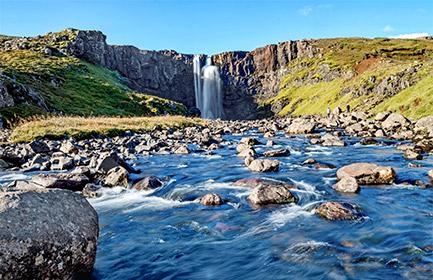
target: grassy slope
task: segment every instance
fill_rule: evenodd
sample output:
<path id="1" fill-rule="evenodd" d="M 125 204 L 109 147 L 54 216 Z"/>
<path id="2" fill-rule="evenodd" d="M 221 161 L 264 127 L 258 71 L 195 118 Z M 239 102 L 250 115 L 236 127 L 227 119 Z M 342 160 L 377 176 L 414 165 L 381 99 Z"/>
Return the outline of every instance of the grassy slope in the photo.
<path id="1" fill-rule="evenodd" d="M 264 102 L 268 104 L 272 104 L 283 99 L 287 105 L 280 111 L 278 115 L 292 114 L 296 115 L 311 114 L 324 114 L 328 105 L 332 108 L 337 106 L 344 107 L 348 104 L 358 110 L 369 110 L 376 112 L 385 110 L 394 111 L 399 111 L 412 118 L 420 118 L 433 112 L 432 96 L 433 96 L 432 88 L 429 83 L 433 74 L 433 41 L 425 40 L 402 40 L 347 38 L 343 39 L 331 39 L 317 40 L 312 43 L 321 49 L 322 58 L 299 59 L 292 62 L 289 68 L 293 69 L 290 74 L 283 78 L 280 85 L 280 94 Z M 420 80 L 418 84 L 413 85 L 390 99 L 378 96 L 349 94 L 342 94 L 343 89 L 349 88 L 358 89 L 361 85 L 369 87 L 371 82 L 371 76 L 375 78 L 376 84 L 384 78 L 402 71 L 414 65 L 419 65 L 420 69 L 418 75 Z M 344 72 L 350 70 L 357 74 L 350 78 L 341 77 L 330 81 L 323 81 L 319 69 L 321 64 L 327 64 L 334 70 Z M 294 83 L 308 76 L 319 80 L 314 83 L 305 83 L 300 86 Z M 367 101 L 372 98 L 383 98 L 382 103 L 372 109 Z M 374 58 L 374 63 L 362 65 L 370 58 Z"/>
<path id="2" fill-rule="evenodd" d="M 14 128 L 10 139 L 15 142 L 28 141 L 41 138 L 49 138 L 54 139 L 68 136 L 80 138 L 86 138 L 90 136 L 115 136 L 124 133 L 125 131 L 138 132 L 142 132 L 151 130 L 157 126 L 163 128 L 181 128 L 194 125 L 204 125 L 205 121 L 201 119 L 183 117 L 181 116 L 155 116 L 151 117 L 130 117 L 126 118 L 114 117 L 96 117 L 92 118 L 76 117 L 55 117 L 38 119 L 24 123 Z"/>
<path id="3" fill-rule="evenodd" d="M 42 53 L 43 45 L 41 40 L 29 43 L 30 47 L 26 50 L 0 51 L 0 70 L 9 77 L 13 78 L 19 83 L 29 86 L 42 96 L 50 109 L 55 112 L 69 115 L 88 116 L 143 116 L 161 114 L 184 114 L 186 109 L 183 105 L 164 99 L 135 92 L 128 88 L 121 77 L 117 73 L 101 67 L 90 64 L 73 57 L 65 56 L 49 56 Z M 8 121 L 12 122 L 20 118 L 43 113 L 43 111 L 29 101 L 28 104 L 22 104 L 9 108 L 0 109 L 0 113 Z M 56 42 L 55 47 L 64 46 L 65 42 Z"/>

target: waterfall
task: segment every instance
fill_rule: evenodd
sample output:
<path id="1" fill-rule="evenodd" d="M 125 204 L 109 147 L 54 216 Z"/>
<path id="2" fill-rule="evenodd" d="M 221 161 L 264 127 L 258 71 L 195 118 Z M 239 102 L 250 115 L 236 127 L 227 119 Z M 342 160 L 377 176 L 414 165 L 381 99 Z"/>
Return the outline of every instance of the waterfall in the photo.
<path id="1" fill-rule="evenodd" d="M 196 103 L 196 107 L 200 110 L 202 118 L 213 119 L 221 118 L 223 114 L 222 95 L 222 81 L 220 77 L 219 71 L 217 66 L 212 65 L 212 61 L 211 57 L 206 57 L 206 63 L 204 67 L 201 66 L 200 55 L 195 55 L 193 61 L 194 80 Z"/>

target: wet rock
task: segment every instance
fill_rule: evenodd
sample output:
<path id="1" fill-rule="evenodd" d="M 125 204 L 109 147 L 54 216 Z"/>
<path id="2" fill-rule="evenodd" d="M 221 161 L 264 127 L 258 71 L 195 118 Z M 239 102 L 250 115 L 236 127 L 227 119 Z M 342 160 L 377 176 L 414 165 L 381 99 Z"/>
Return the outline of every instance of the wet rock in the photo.
<path id="1" fill-rule="evenodd" d="M 177 148 L 174 152 L 176 154 L 189 154 L 190 152 L 190 151 L 187 146 L 181 146 Z"/>
<path id="2" fill-rule="evenodd" d="M 214 206 L 221 205 L 223 204 L 223 200 L 218 194 L 214 193 L 209 193 L 200 198 L 200 202 L 202 205 L 209 206 Z"/>
<path id="3" fill-rule="evenodd" d="M 282 185 L 261 185 L 255 188 L 254 188 L 250 195 L 248 196 L 248 200 L 254 205 L 282 204 L 287 203 L 295 203 L 298 201 L 296 196 L 295 196 L 290 192 L 290 188 L 286 186 Z"/>
<path id="4" fill-rule="evenodd" d="M 259 144 L 259 140 L 258 142 L 257 138 L 253 137 L 243 137 L 240 141 L 241 144 L 244 144 L 250 146 L 257 145 Z"/>
<path id="5" fill-rule="evenodd" d="M 101 186 L 89 183 L 90 184 L 86 184 L 82 191 L 83 196 L 87 198 L 96 198 L 102 196 Z"/>
<path id="6" fill-rule="evenodd" d="M 311 165 L 317 163 L 317 161 L 313 158 L 309 158 L 305 160 L 302 164 L 303 165 Z"/>
<path id="7" fill-rule="evenodd" d="M 246 155 L 244 162 L 245 166 L 249 167 L 248 166 L 252 163 L 251 162 L 255 160 L 254 156 L 248 155 L 247 157 Z"/>
<path id="8" fill-rule="evenodd" d="M 117 167 L 112 168 L 104 179 L 104 184 L 109 187 L 121 186 L 126 187 L 128 186 L 128 179 L 129 173 L 126 169 L 121 166 L 117 166 Z"/>
<path id="9" fill-rule="evenodd" d="M 283 157 L 288 156 L 290 155 L 290 151 L 286 149 L 277 149 L 279 150 L 275 150 L 265 151 L 263 154 L 264 156 L 269 157 Z"/>
<path id="10" fill-rule="evenodd" d="M 161 180 L 158 177 L 154 176 L 148 176 L 135 183 L 132 188 L 136 189 L 137 190 L 152 190 L 161 187 L 163 184 Z"/>
<path id="11" fill-rule="evenodd" d="M 46 188 L 54 188 L 65 189 L 73 191 L 81 191 L 88 182 L 89 184 L 89 178 L 84 175 L 77 174 L 63 173 L 51 173 L 49 174 L 40 174 L 36 175 L 31 178 L 31 182 L 41 187 Z"/>
<path id="12" fill-rule="evenodd" d="M 273 186 L 282 186 L 286 187 L 290 189 L 295 187 L 291 185 L 281 181 L 274 180 L 263 178 L 244 178 L 246 179 L 241 179 L 235 182 L 234 183 L 235 186 L 239 186 L 251 188 L 256 188 L 260 186 L 268 187 Z"/>
<path id="13" fill-rule="evenodd" d="M 342 140 L 337 136 L 335 136 L 331 134 L 328 133 L 321 137 L 322 142 L 322 146 L 344 146 L 346 145 L 344 141 Z"/>
<path id="14" fill-rule="evenodd" d="M 208 148 L 208 150 L 216 150 L 220 148 L 220 145 L 216 143 L 211 144 Z"/>
<path id="15" fill-rule="evenodd" d="M 28 148 L 34 153 L 46 153 L 50 152 L 50 148 L 49 147 L 45 142 L 38 140 L 34 141 L 33 141 L 28 144 Z"/>
<path id="16" fill-rule="evenodd" d="M 360 142 L 358 142 L 362 145 L 374 145 L 378 143 L 379 142 L 375 139 L 370 137 L 368 138 L 362 138 Z"/>
<path id="17" fill-rule="evenodd" d="M 428 172 L 428 176 L 432 179 L 433 179 L 433 170 L 431 170 Z"/>
<path id="18" fill-rule="evenodd" d="M 266 146 L 273 146 L 274 145 L 274 141 L 270 140 L 268 140 L 266 144 Z"/>
<path id="19" fill-rule="evenodd" d="M 379 166 L 375 164 L 369 163 L 355 163 L 343 167 L 337 170 L 337 178 L 340 180 L 345 177 L 352 177 L 357 180 L 358 184 L 365 185 L 392 184 L 394 182 L 395 176 L 395 172 L 393 168 L 389 167 Z"/>
<path id="20" fill-rule="evenodd" d="M 249 169 L 254 172 L 271 172 L 278 171 L 279 169 L 279 161 L 277 160 L 260 159 L 256 159 L 252 161 L 248 166 Z"/>
<path id="21" fill-rule="evenodd" d="M 360 188 L 356 179 L 352 177 L 343 177 L 341 180 L 336 183 L 333 187 L 336 191 L 346 193 L 355 193 L 359 192 Z"/>
<path id="22" fill-rule="evenodd" d="M 356 212 L 356 208 L 352 205 L 348 203 L 343 203 L 337 202 L 331 201 L 333 202 L 325 202 L 321 204 L 316 208 L 315 213 L 319 215 L 321 217 L 325 219 L 333 221 L 334 220 L 351 220 L 356 219 L 357 215 Z"/>
<path id="23" fill-rule="evenodd" d="M 335 169 L 336 167 L 335 165 L 327 163 L 318 163 L 314 165 L 314 168 L 320 170 L 326 170 Z"/>
<path id="24" fill-rule="evenodd" d="M 239 157 L 254 157 L 256 154 L 255 150 L 252 148 L 246 148 L 248 149 L 244 149 L 239 153 L 238 154 Z"/>
<path id="25" fill-rule="evenodd" d="M 0 191 L 0 274 L 2 279 L 82 279 L 89 275 L 92 270 L 95 261 L 97 241 L 99 229 L 97 213 L 82 195 L 67 190 L 35 188 L 12 188 L 5 191 Z"/>
<path id="26" fill-rule="evenodd" d="M 404 154 L 404 158 L 410 160 L 422 160 L 423 158 L 423 156 L 419 153 L 413 150 L 407 149 L 409 150 L 405 150 Z"/>

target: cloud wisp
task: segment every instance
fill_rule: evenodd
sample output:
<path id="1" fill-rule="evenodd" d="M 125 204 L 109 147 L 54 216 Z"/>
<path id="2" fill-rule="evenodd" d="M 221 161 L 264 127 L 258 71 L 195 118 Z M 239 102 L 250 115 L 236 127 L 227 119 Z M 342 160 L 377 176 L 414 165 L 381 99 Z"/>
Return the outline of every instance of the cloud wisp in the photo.
<path id="1" fill-rule="evenodd" d="M 386 25 L 383 29 L 384 32 L 391 32 L 395 30 L 391 25 Z"/>
<path id="2" fill-rule="evenodd" d="M 421 32 L 417 33 L 414 33 L 402 34 L 394 36 L 391 36 L 391 38 L 396 39 L 415 39 L 417 38 L 430 36 L 429 33 L 425 32 Z"/>

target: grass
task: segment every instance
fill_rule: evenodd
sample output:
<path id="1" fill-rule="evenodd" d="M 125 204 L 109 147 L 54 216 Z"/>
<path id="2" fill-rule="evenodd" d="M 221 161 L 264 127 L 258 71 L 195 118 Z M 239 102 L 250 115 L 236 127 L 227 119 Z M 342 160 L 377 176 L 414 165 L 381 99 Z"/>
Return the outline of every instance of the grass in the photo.
<path id="1" fill-rule="evenodd" d="M 165 99 L 133 91 L 126 84 L 125 80 L 116 72 L 85 62 L 73 57 L 65 56 L 60 57 L 47 55 L 33 50 L 17 50 L 0 52 L 0 70 L 16 83 L 26 85 L 40 94 L 44 99 L 51 111 L 68 115 L 89 116 L 147 116 L 164 114 L 179 115 L 185 114 L 187 110 L 182 104 Z M 0 113 L 5 119 L 7 124 L 14 123 L 18 119 L 28 117 L 31 112 L 37 115 L 41 114 L 40 110 L 22 110 L 23 104 L 10 108 L 0 109 Z M 36 104 L 27 104 L 28 108 L 35 107 Z"/>
<path id="2" fill-rule="evenodd" d="M 60 139 L 66 137 L 75 137 L 80 139 L 98 136 L 113 136 L 120 135 L 127 131 L 136 132 L 144 132 L 153 130 L 155 127 L 166 128 L 182 128 L 197 125 L 203 125 L 207 124 L 204 120 L 196 118 L 189 118 L 181 116 L 156 116 L 152 117 L 131 117 L 127 118 L 115 117 L 95 117 L 91 118 L 77 117 L 53 117 L 31 120 L 15 127 L 12 131 L 11 137 L 11 141 L 16 142 L 25 142 L 43 138 L 54 139 Z"/>

